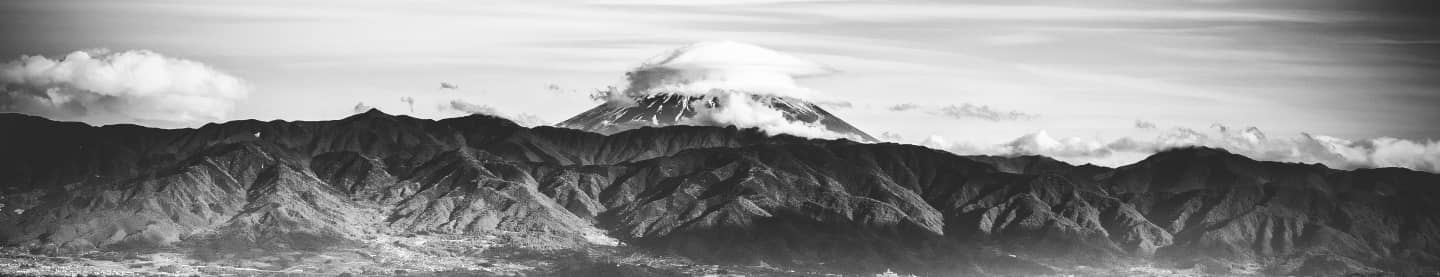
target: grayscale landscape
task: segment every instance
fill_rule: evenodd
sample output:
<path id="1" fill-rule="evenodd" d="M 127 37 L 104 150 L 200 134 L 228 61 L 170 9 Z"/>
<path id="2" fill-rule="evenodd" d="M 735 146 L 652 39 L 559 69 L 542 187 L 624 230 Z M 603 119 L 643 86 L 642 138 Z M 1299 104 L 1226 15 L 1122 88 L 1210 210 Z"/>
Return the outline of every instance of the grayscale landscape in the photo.
<path id="1" fill-rule="evenodd" d="M 1348 276 L 1440 276 L 1440 53 L 1440 5 L 1408 0 L 1110 1 L 805 1 L 783 0 L 463 2 L 459 1 L 56 1 L 22 0 L 0 3 L 0 276 Z"/>

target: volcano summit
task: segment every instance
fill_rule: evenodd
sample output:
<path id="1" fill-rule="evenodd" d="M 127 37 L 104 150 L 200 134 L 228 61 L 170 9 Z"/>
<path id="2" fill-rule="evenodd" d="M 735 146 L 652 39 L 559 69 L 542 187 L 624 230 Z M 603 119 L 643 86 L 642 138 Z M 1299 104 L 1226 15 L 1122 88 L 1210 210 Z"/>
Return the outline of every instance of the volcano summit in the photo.
<path id="1" fill-rule="evenodd" d="M 607 134 L 643 127 L 682 125 L 755 127 L 773 134 L 779 133 L 822 138 L 842 138 L 872 143 L 878 140 L 820 107 L 815 102 L 827 103 L 818 92 L 795 85 L 797 78 L 825 76 L 837 72 L 829 67 L 754 45 L 732 42 L 702 42 L 675 49 L 651 59 L 627 74 L 628 85 L 622 90 L 603 91 L 596 97 L 607 101 L 601 105 L 558 124 L 557 126 Z"/>

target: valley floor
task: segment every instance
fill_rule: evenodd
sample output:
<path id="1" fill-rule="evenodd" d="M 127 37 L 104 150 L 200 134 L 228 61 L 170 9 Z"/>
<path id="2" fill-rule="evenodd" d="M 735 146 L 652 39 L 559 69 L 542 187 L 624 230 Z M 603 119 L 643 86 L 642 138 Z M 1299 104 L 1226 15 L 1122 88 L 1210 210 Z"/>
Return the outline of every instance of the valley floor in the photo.
<path id="1" fill-rule="evenodd" d="M 630 250 L 623 246 L 599 246 L 583 249 L 527 249 L 504 245 L 494 236 L 411 235 L 379 237 L 369 240 L 362 247 L 311 252 L 290 251 L 282 252 L 253 251 L 248 253 L 231 253 L 218 257 L 202 257 L 194 251 L 183 249 L 155 249 L 131 251 L 91 251 L 83 253 L 47 253 L 45 249 L 30 247 L 0 247 L 0 276 L 828 276 L 839 276 L 817 272 L 799 272 L 764 266 L 726 266 L 697 264 L 684 259 L 659 256 Z"/>
<path id="2" fill-rule="evenodd" d="M 862 275 L 785 269 L 764 265 L 744 266 L 699 264 L 686 259 L 640 252 L 624 246 L 599 246 L 583 249 L 540 250 L 508 246 L 494 236 L 409 235 L 376 237 L 362 247 L 311 252 L 269 252 L 256 250 L 248 253 L 230 253 L 217 257 L 203 257 L 194 251 L 178 248 L 129 251 L 97 251 L 57 254 L 38 248 L 0 247 L 0 276 L 641 276 L 886 276 L 879 273 Z M 1079 268 L 1058 276 L 1210 276 L 1197 269 L 1169 269 L 1145 266 L 1114 269 Z"/>

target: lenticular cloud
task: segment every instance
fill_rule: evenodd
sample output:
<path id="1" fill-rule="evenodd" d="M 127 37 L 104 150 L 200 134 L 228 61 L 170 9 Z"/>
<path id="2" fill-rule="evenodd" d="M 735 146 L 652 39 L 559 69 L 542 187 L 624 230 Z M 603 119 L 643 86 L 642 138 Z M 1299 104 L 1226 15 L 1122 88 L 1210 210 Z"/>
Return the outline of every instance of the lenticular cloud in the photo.
<path id="1" fill-rule="evenodd" d="M 180 126 L 224 120 L 234 108 L 235 102 L 248 96 L 248 88 L 240 79 L 193 61 L 167 57 L 154 52 L 142 50 L 118 52 L 102 50 L 74 51 L 58 61 L 42 56 L 23 56 L 0 66 L 0 112 L 16 112 L 42 116 L 60 120 L 76 120 L 96 124 L 125 123 L 141 123 L 166 126 Z"/>
<path id="2" fill-rule="evenodd" d="M 675 49 L 651 59 L 627 74 L 628 86 L 623 93 L 632 97 L 657 94 L 669 94 L 693 96 L 739 91 L 751 94 L 813 100 L 817 95 L 815 91 L 797 86 L 795 79 L 828 75 L 837 72 L 830 67 L 754 45 L 727 41 L 715 42 L 701 42 Z"/>

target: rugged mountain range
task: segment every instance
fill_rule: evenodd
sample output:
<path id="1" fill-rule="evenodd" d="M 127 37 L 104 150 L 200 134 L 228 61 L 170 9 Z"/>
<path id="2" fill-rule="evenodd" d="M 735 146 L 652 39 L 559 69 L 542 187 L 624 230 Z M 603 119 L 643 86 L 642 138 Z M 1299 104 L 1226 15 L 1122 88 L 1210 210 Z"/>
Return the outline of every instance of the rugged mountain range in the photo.
<path id="1" fill-rule="evenodd" d="M 1201 269 L 1213 274 L 1340 274 L 1360 272 L 1431 272 L 1440 261 L 1440 175 L 1391 168 L 1344 171 L 1312 165 L 1264 162 L 1208 148 L 1173 149 L 1121 168 L 1070 165 L 1044 157 L 965 157 L 919 146 L 770 136 L 753 129 L 687 126 L 636 129 L 606 135 L 553 127 L 524 128 L 504 119 L 478 115 L 434 121 L 372 111 L 335 121 L 299 122 L 246 120 L 169 131 L 126 125 L 96 127 L 13 114 L 0 115 L 0 244 L 78 251 L 96 249 L 180 248 L 215 244 L 236 248 L 315 250 L 351 247 L 374 235 L 406 233 L 495 235 L 526 248 L 585 248 L 606 233 L 631 247 L 708 263 L 739 264 L 845 273 L 895 271 L 931 275 L 1021 275 L 1104 272 L 1109 269 L 1143 266 Z"/>
<path id="2" fill-rule="evenodd" d="M 879 140 L 830 113 L 818 105 L 797 98 L 748 94 L 739 94 L 725 97 L 746 97 L 751 99 L 736 101 L 722 101 L 715 95 L 705 95 L 654 94 L 634 98 L 629 101 L 609 101 L 560 123 L 556 126 L 605 134 L 610 134 L 645 127 L 658 127 L 678 125 L 714 125 L 704 121 L 703 115 L 713 110 L 729 108 L 728 104 L 746 104 L 753 103 L 778 112 L 785 120 L 799 124 L 812 125 L 844 137 L 863 142 L 878 142 Z"/>

